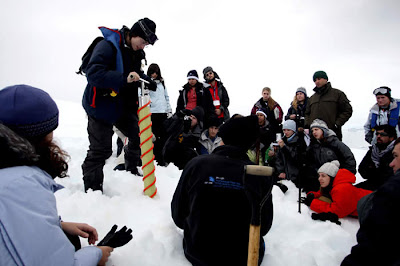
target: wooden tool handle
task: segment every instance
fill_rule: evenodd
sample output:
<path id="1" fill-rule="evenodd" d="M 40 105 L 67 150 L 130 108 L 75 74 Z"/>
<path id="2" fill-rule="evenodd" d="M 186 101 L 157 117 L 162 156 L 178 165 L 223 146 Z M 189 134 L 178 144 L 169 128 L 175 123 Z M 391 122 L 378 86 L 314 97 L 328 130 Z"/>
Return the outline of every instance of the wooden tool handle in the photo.
<path id="1" fill-rule="evenodd" d="M 259 247 L 260 237 L 260 226 L 250 225 L 249 239 L 248 254 L 248 261 L 247 266 L 258 266 L 259 255 L 259 251 L 260 245 Z"/>
<path id="2" fill-rule="evenodd" d="M 270 176 L 272 175 L 274 170 L 273 169 L 272 167 L 256 165 L 247 165 L 246 168 L 246 174 L 254 175 L 259 176 Z"/>

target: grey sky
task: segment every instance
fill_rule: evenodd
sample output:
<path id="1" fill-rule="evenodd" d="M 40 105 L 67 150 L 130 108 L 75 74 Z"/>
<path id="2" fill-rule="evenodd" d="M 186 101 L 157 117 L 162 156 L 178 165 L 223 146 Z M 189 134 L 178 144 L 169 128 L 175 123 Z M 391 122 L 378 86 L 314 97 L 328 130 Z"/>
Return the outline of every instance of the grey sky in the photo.
<path id="1" fill-rule="evenodd" d="M 392 88 L 394 97 L 400 98 L 398 87 L 400 83 L 400 31 L 400 1 L 369 1 L 323 1 L 319 0 L 259 1 L 250 0 L 244 1 L 176 1 L 76 1 L 20 1 L 0 2 L 0 25 L 2 36 L 0 55 L 0 87 L 23 82 L 47 90 L 54 98 L 80 101 L 86 83 L 85 78 L 74 73 L 79 66 L 81 56 L 94 38 L 100 35 L 99 26 L 119 28 L 123 25 L 130 27 L 136 20 L 147 16 L 156 22 L 159 40 L 154 46 L 146 49 L 148 63 L 158 63 L 165 79 L 173 107 L 175 107 L 179 89 L 186 81 L 186 75 L 189 70 L 196 69 L 202 79 L 202 69 L 209 64 L 217 71 L 229 92 L 233 112 L 248 114 L 253 104 L 260 96 L 262 87 L 269 86 L 272 90 L 272 97 L 279 102 L 286 113 L 297 87 L 305 86 L 311 96 L 313 87 L 312 76 L 316 70 L 325 70 L 333 86 L 344 91 L 352 103 L 354 110 L 352 121 L 366 120 L 369 107 L 375 102 L 371 91 L 382 84 Z"/>

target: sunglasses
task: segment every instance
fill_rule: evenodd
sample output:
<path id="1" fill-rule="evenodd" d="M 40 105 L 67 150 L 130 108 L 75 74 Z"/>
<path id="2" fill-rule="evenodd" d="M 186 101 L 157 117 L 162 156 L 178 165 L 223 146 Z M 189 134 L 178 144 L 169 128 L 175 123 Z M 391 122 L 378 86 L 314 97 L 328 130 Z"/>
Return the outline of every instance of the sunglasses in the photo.
<path id="1" fill-rule="evenodd" d="M 210 72 L 206 73 L 206 76 L 210 76 L 214 73 L 213 72 Z"/>
<path id="2" fill-rule="evenodd" d="M 386 94 L 391 92 L 391 90 L 387 88 L 381 87 L 379 88 L 378 88 L 373 91 L 374 95 L 381 94 Z"/>
<path id="3" fill-rule="evenodd" d="M 389 136 L 388 135 L 388 133 L 384 132 L 376 132 L 377 137 L 379 135 L 383 137 Z"/>
<path id="4" fill-rule="evenodd" d="M 146 40 L 149 44 L 154 45 L 154 43 L 158 40 L 157 36 L 153 33 L 143 21 L 144 20 L 139 20 L 139 24 L 146 37 Z"/>

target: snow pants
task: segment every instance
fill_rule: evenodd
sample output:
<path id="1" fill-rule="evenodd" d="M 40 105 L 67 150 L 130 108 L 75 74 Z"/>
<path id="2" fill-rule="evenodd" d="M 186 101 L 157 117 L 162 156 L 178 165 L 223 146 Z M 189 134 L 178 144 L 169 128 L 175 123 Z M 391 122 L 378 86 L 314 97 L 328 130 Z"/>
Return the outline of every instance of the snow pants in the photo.
<path id="1" fill-rule="evenodd" d="M 114 133 L 113 128 L 113 124 L 88 116 L 88 126 L 87 128 L 89 140 L 89 150 L 87 151 L 87 155 L 82 165 L 84 186 L 86 192 L 89 188 L 90 189 L 103 191 L 103 182 L 104 178 L 103 169 L 105 162 L 112 154 L 112 137 Z M 125 169 L 128 171 L 141 165 L 140 157 L 141 153 L 139 145 L 140 145 L 138 121 L 137 115 L 133 113 L 129 113 L 122 116 L 115 125 L 119 129 L 129 138 L 129 142 L 125 149 Z"/>

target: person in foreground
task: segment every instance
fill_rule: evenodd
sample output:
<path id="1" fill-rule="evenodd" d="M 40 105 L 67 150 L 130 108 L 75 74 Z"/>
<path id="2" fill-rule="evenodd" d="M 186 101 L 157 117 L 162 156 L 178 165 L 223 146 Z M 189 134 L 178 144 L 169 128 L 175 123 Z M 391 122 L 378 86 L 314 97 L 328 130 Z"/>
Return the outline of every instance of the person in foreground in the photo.
<path id="1" fill-rule="evenodd" d="M 339 169 L 339 161 L 335 160 L 324 164 L 318 169 L 320 186 L 321 186 L 320 190 L 316 192 L 309 192 L 303 202 L 310 207 L 310 209 L 318 213 L 331 213 L 335 214 L 340 218 L 348 216 L 358 216 L 357 209 L 357 202 L 363 197 L 373 192 L 371 191 L 359 188 L 352 185 L 356 180 L 355 175 L 346 169 Z"/>
<path id="2" fill-rule="evenodd" d="M 58 116 L 59 112 L 56 104 L 47 93 L 39 89 L 25 85 L 15 85 L 0 90 L 0 265 L 104 265 L 114 248 L 107 246 L 89 246 L 75 251 L 74 246 L 67 237 L 81 236 L 88 239 L 88 244 L 93 245 L 99 239 L 96 229 L 89 225 L 82 223 L 71 223 L 62 221 L 58 215 L 54 193 L 63 187 L 54 181 L 55 177 L 65 178 L 68 168 L 66 160 L 69 156 L 53 142 L 53 131 L 58 127 Z M 80 243 L 78 238 L 78 248 L 80 248 Z"/>
<path id="3" fill-rule="evenodd" d="M 342 262 L 341 266 L 364 265 L 368 266 L 377 265 L 383 266 L 390 265 L 400 265 L 400 254 L 398 251 L 398 244 L 393 242 L 400 238 L 400 227 L 399 227 L 400 213 L 400 137 L 395 142 L 393 153 L 394 160 L 389 164 L 393 169 L 394 174 L 380 187 L 373 193 L 362 199 L 358 206 L 360 228 L 357 233 L 357 244 L 351 248 L 351 252 Z"/>
<path id="4" fill-rule="evenodd" d="M 259 128 L 256 116 L 231 118 L 221 127 L 219 133 L 225 145 L 219 146 L 209 155 L 201 155 L 191 160 L 184 169 L 172 199 L 171 205 L 172 217 L 176 225 L 184 230 L 183 247 L 186 258 L 194 265 L 246 265 L 247 261 L 249 236 L 249 228 L 252 210 L 251 205 L 246 196 L 243 183 L 244 171 L 244 166 L 250 164 L 255 165 L 247 157 L 246 152 L 256 140 L 259 134 Z M 259 265 L 262 261 L 265 250 L 263 238 L 271 228 L 273 216 L 272 195 L 266 201 L 261 210 L 261 236 L 259 254 Z"/>

